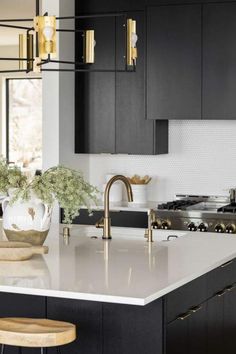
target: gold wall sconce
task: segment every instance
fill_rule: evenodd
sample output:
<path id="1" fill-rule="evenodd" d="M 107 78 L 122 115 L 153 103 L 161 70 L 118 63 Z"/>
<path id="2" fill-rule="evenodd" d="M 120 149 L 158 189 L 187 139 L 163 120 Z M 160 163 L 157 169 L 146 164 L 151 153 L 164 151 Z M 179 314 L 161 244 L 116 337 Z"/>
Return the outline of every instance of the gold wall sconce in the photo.
<path id="1" fill-rule="evenodd" d="M 19 68 L 20 70 L 24 70 L 29 72 L 34 70 L 34 65 L 33 60 L 30 59 L 34 57 L 34 38 L 33 34 L 27 33 L 26 35 L 24 34 L 19 34 L 19 58 L 26 58 L 26 60 L 19 60 Z"/>
<path id="2" fill-rule="evenodd" d="M 136 21 L 132 19 L 127 19 L 127 65 L 130 66 L 136 66 L 137 59 L 138 55 L 137 50 L 137 45 L 138 37 L 136 31 Z"/>

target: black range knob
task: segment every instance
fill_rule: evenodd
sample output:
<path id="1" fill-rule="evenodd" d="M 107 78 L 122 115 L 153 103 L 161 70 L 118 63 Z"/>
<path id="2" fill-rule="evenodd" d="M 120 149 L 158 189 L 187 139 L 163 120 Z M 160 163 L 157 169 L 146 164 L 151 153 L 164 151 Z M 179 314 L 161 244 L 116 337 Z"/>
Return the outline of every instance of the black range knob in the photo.
<path id="1" fill-rule="evenodd" d="M 191 231 L 196 231 L 197 229 L 197 227 L 194 222 L 190 222 L 188 225 L 188 230 Z"/>
<path id="2" fill-rule="evenodd" d="M 198 227 L 199 231 L 202 232 L 207 232 L 208 228 L 208 225 L 205 223 L 200 223 Z"/>
<path id="3" fill-rule="evenodd" d="M 157 221 L 152 222 L 152 224 L 151 224 L 154 230 L 155 229 L 159 229 L 161 225 L 160 222 L 156 220 Z"/>
<path id="4" fill-rule="evenodd" d="M 235 224 L 228 224 L 226 227 L 225 232 L 228 233 L 232 234 L 235 233 L 236 229 L 236 228 Z"/>
<path id="5" fill-rule="evenodd" d="M 225 225 L 221 223 L 217 224 L 215 226 L 215 232 L 220 233 L 224 233 L 226 228 L 225 229 Z"/>
<path id="6" fill-rule="evenodd" d="M 161 229 L 167 230 L 170 229 L 171 224 L 170 223 L 169 221 L 165 220 L 163 222 L 162 220 Z"/>

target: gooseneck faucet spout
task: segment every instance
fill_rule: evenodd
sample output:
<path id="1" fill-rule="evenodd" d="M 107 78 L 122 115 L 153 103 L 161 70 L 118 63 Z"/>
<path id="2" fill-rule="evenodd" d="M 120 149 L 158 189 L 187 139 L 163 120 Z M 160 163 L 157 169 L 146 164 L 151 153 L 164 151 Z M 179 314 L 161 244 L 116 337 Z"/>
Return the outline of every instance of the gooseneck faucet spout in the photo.
<path id="1" fill-rule="evenodd" d="M 109 204 L 110 202 L 110 190 L 114 182 L 118 181 L 122 181 L 125 185 L 129 202 L 133 202 L 133 196 L 132 189 L 131 185 L 129 181 L 125 176 L 121 175 L 116 175 L 109 180 L 106 186 L 104 194 L 104 216 L 101 220 L 96 223 L 96 227 L 99 228 L 103 228 L 103 239 L 111 239 L 111 227 L 110 208 Z"/>

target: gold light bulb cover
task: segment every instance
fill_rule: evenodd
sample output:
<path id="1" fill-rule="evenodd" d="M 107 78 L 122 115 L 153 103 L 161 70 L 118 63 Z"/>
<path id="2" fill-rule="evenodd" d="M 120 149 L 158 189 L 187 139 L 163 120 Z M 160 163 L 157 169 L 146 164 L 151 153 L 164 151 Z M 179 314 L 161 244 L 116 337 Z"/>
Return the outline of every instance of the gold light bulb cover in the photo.
<path id="1" fill-rule="evenodd" d="M 46 59 L 48 58 L 48 54 L 50 54 L 51 58 L 56 58 L 57 56 L 56 29 L 56 17 L 54 16 L 36 16 L 34 20 L 34 27 L 36 32 L 38 32 L 38 36 L 39 56 L 42 59 Z M 51 27 L 53 30 L 53 34 L 49 41 L 45 36 L 44 31 L 46 27 Z"/>
<path id="2" fill-rule="evenodd" d="M 95 43 L 94 34 L 94 30 L 86 30 L 85 33 L 85 42 L 84 49 L 85 53 L 84 58 L 85 58 L 84 62 L 87 64 L 93 64 L 95 60 L 95 49 L 94 51 Z"/>
<path id="3" fill-rule="evenodd" d="M 129 66 L 133 66 L 136 61 L 137 57 L 137 48 L 132 46 L 132 35 L 135 34 L 136 34 L 136 21 L 132 19 L 128 19 L 127 22 L 127 65 Z"/>

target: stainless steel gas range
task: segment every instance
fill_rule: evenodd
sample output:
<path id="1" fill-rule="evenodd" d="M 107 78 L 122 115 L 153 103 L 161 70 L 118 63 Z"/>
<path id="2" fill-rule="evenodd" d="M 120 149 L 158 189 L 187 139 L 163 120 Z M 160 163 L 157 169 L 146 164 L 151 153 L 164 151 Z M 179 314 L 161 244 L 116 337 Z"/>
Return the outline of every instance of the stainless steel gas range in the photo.
<path id="1" fill-rule="evenodd" d="M 236 202 L 235 198 L 236 194 L 235 189 L 231 189 L 229 197 L 225 196 L 210 196 L 188 195 L 176 195 L 176 199 L 170 202 L 159 204 L 157 210 L 155 210 L 156 218 L 155 222 L 153 223 L 153 227 L 156 228 L 174 230 L 182 230 L 207 232 L 229 233 L 231 234 L 236 233 Z"/>

